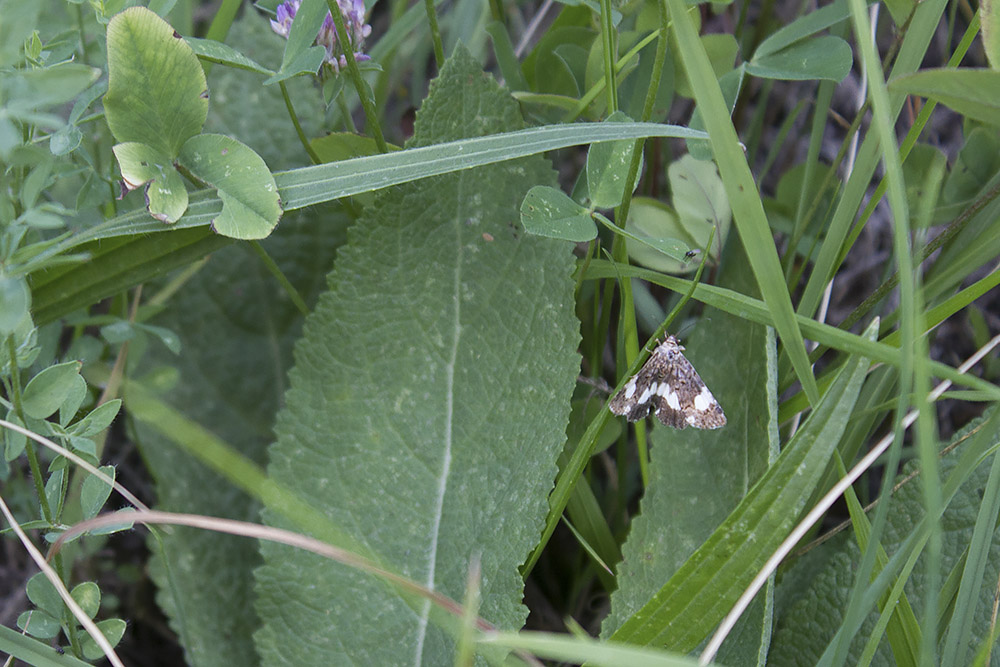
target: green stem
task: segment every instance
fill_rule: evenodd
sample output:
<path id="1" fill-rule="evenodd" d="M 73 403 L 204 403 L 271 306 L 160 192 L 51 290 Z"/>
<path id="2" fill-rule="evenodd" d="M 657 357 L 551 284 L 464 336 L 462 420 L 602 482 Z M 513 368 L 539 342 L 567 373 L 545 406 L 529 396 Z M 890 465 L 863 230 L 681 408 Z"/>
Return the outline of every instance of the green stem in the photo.
<path id="1" fill-rule="evenodd" d="M 82 9 L 82 3 L 74 5 L 75 16 L 77 24 L 77 28 L 79 35 L 80 44 L 81 62 L 86 63 L 90 62 L 89 53 L 87 46 L 85 24 Z"/>
<path id="2" fill-rule="evenodd" d="M 392 73 L 387 69 L 383 69 L 377 73 L 373 93 L 376 100 L 383 100 L 387 98 L 389 89 L 392 82 Z M 391 0 L 388 21 L 389 29 L 399 21 L 404 15 L 407 9 L 408 0 Z M 379 59 L 383 62 L 394 62 L 397 48 L 393 48 L 386 51 Z"/>
<path id="3" fill-rule="evenodd" d="M 623 227 L 617 225 L 606 217 L 595 211 L 591 213 L 591 217 L 599 222 L 611 230 L 616 234 L 647 246 L 678 261 L 685 261 L 687 258 L 687 252 L 679 254 L 675 256 L 670 254 L 665 249 L 650 243 L 648 239 L 644 239 L 628 231 Z M 618 263 L 627 264 L 627 259 Z"/>
<path id="4" fill-rule="evenodd" d="M 55 524 L 55 519 L 46 494 L 43 473 L 40 466 L 34 441 L 28 438 L 26 452 L 33 482 L 43 517 L 49 524 Z M 10 359 L 10 397 L 16 414 L 22 425 L 27 424 L 23 409 L 20 382 L 20 373 L 17 361 L 16 346 L 12 335 L 7 337 L 7 346 Z M 63 567 L 64 563 L 61 552 L 54 557 L 53 566 L 64 580 L 66 579 Z"/>
<path id="5" fill-rule="evenodd" d="M 667 41 L 668 16 L 665 0 L 659 0 L 658 4 L 661 27 L 658 33 L 657 48 L 643 110 L 642 121 L 647 121 L 651 118 L 666 54 Z M 638 139 L 634 142 L 632 158 L 626 180 L 622 203 L 616 213 L 616 220 L 622 221 L 621 232 L 627 234 L 624 229 L 628 216 L 644 148 L 644 139 Z M 649 448 L 645 422 L 636 424 L 635 431 L 640 472 L 643 488 L 647 488 L 650 482 L 649 459 Z M 627 252 L 621 254 L 627 263 Z M 631 319 L 634 327 L 634 307 Z M 632 359 L 627 355 L 626 359 L 629 363 Z M 629 301 L 633 301 L 630 294 Z M 633 234 L 629 238 L 635 238 Z"/>
<path id="6" fill-rule="evenodd" d="M 489 4 L 491 12 L 491 16 L 494 21 L 503 21 L 505 13 L 502 0 L 490 0 Z"/>
<path id="7" fill-rule="evenodd" d="M 251 247 L 268 270 L 284 289 L 293 303 L 300 311 L 304 315 L 308 315 L 309 311 L 308 307 L 298 292 L 271 257 L 268 254 L 258 241 L 250 241 Z"/>
<path id="8" fill-rule="evenodd" d="M 610 0 L 600 0 L 601 10 L 601 26 L 602 48 L 604 62 L 605 78 L 608 83 L 606 87 L 607 101 L 607 115 L 614 113 L 618 108 L 616 70 L 614 65 L 617 59 L 617 47 L 616 32 L 612 22 L 612 8 Z"/>
<path id="9" fill-rule="evenodd" d="M 347 32 L 343 16 L 337 3 L 333 0 L 326 0 L 337 31 L 338 42 L 341 46 L 347 65 L 348 72 L 354 85 L 365 114 L 368 128 L 372 135 L 380 152 L 385 153 L 389 152 L 387 145 L 381 130 L 373 100 L 370 94 L 371 90 L 363 78 L 354 55 L 354 48 Z"/>
<path id="10" fill-rule="evenodd" d="M 279 85 L 284 101 L 290 117 L 300 141 L 314 164 L 321 164 L 322 161 L 312 148 L 298 119 L 296 114 L 286 86 L 285 81 L 280 81 Z"/>
<path id="11" fill-rule="evenodd" d="M 439 71 L 444 63 L 444 57 L 443 44 L 438 23 L 434 0 L 425 0 L 425 9 L 428 19 L 434 50 L 436 65 Z"/>
<path id="12" fill-rule="evenodd" d="M 30 469 L 43 517 L 49 524 L 54 524 L 55 519 L 45 492 L 44 475 L 40 466 L 35 445 L 33 440 L 28 439 L 26 449 Z M 11 372 L 10 376 L 11 400 L 16 414 L 22 425 L 28 425 L 23 410 L 20 382 L 20 373 L 17 362 L 16 346 L 12 335 L 7 337 L 7 344 L 10 361 Z"/>
<path id="13" fill-rule="evenodd" d="M 573 109 L 564 116 L 563 122 L 572 122 L 579 118 L 606 86 L 607 76 L 602 76 L 579 100 Z M 637 57 L 641 50 L 660 35 L 661 31 L 653 31 L 639 42 L 616 62 L 615 73 L 621 72 L 624 67 Z"/>
<path id="14" fill-rule="evenodd" d="M 657 46 L 649 85 L 644 103 L 641 121 L 645 122 L 649 121 L 652 115 L 664 65 L 668 41 L 668 15 L 665 0 L 659 0 L 658 4 L 661 27 L 659 31 L 652 33 L 658 36 Z M 625 183 L 623 201 L 616 214 L 616 220 L 626 221 L 627 219 L 639 169 L 642 161 L 645 139 L 641 138 L 634 141 L 632 158 Z"/>
<path id="15" fill-rule="evenodd" d="M 337 96 L 337 102 L 344 124 L 345 130 L 353 133 L 357 133 L 357 129 L 354 123 L 351 111 L 348 105 L 343 94 L 343 89 Z"/>

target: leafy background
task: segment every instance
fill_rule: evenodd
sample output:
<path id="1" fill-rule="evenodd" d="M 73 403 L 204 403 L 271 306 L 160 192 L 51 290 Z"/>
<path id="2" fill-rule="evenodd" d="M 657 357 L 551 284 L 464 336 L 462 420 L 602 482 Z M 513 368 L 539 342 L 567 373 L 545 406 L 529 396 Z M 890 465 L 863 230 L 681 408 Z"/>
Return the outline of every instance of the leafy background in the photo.
<path id="1" fill-rule="evenodd" d="M 171 229 L 149 219 L 139 193 L 116 201 L 118 173 L 100 100 L 107 87 L 104 26 L 121 6 L 0 1 L 0 314 L 3 416 L 54 438 L 95 463 L 106 463 L 159 508 L 264 523 L 333 541 L 458 601 L 477 590 L 480 615 L 503 630 L 542 630 L 563 635 L 513 638 L 554 661 L 638 665 L 637 648 L 700 647 L 779 537 L 835 480 L 893 426 L 893 407 L 920 405 L 931 376 L 951 376 L 964 388 L 930 410 L 827 517 L 766 585 L 717 654 L 720 664 L 1000 664 L 991 654 L 1000 470 L 995 463 L 997 353 L 960 380 L 952 369 L 997 331 L 999 124 L 989 94 L 1000 95 L 994 9 L 893 1 L 881 18 L 889 84 L 875 76 L 865 107 L 858 76 L 883 71 L 865 41 L 864 3 L 835 2 L 818 8 L 662 3 L 556 5 L 552 24 L 532 24 L 552 7 L 456 2 L 428 21 L 425 7 L 377 3 L 368 51 L 381 69 L 368 72 L 381 130 L 405 151 L 307 168 L 310 150 L 328 160 L 374 154 L 377 143 L 348 73 L 338 100 L 314 78 L 289 76 L 269 86 L 210 41 L 198 43 L 211 91 L 206 131 L 237 138 L 262 156 L 282 191 L 286 210 L 275 232 L 258 246 L 216 236 L 206 225 L 220 205 L 212 191 L 192 192 L 190 212 Z M 52 561 L 77 592 L 131 664 L 429 664 L 470 664 L 454 638 L 473 640 L 423 599 L 401 596 L 378 578 L 286 546 L 177 526 L 149 537 L 89 535 Z M 604 225 L 592 246 L 527 235 L 518 219 L 522 198 L 533 185 L 553 186 L 578 198 L 573 210 L 588 218 L 588 186 L 627 182 L 628 161 L 591 175 L 585 147 L 601 132 L 604 154 L 627 155 L 635 137 L 647 137 L 638 191 L 607 217 L 620 221 L 644 205 L 643 234 L 696 247 L 712 227 L 720 246 L 670 327 L 728 413 L 727 428 L 705 433 L 609 422 L 603 401 L 690 285 L 694 261 L 675 277 Z M 100 485 L 6 429 L 2 497 L 35 532 L 56 532 L 102 507 Z M 75 664 L 48 645 L 92 659 L 99 654 L 41 580 L 19 548 L 10 550 L 1 649 L 33 664 Z M 216 38 L 268 68 L 290 60 L 261 10 L 226 1 L 217 7 L 159 4 L 178 33 Z M 126 398 L 124 416 L 104 435 L 86 429 L 102 390 Z M 187 434 L 194 423 L 229 446 L 227 465 Z M 488 159 L 476 139 L 537 125 L 541 134 L 500 140 Z M 139 390 L 176 411 L 167 423 L 153 419 Z M 710 140 L 668 141 L 683 134 L 666 120 L 709 130 Z M 574 624 L 598 638 L 628 638 L 636 647 L 588 644 Z M 801 456 L 807 471 L 779 467 L 779 450 Z M 688 665 L 683 656 L 660 649 L 641 659 Z M 622 112 L 660 125 L 594 122 Z M 807 372 L 798 332 L 819 344 Z M 880 598 L 902 572 L 907 581 L 899 601 Z M 893 273 L 912 259 L 918 267 L 897 291 Z M 818 545 L 810 541 L 848 518 L 849 529 Z M 825 401 L 808 406 L 813 374 Z M 239 456 L 259 464 L 268 476 L 249 475 Z M 889 127 L 909 131 L 897 154 Z M 801 433 L 834 434 L 810 448 Z M 983 66 L 934 71 L 949 60 Z M 413 150 L 469 138 L 431 154 Z M 478 561 L 482 579 L 469 585 L 466 573 Z M 480 644 L 479 663 L 502 660 Z M 920 520 L 942 502 L 940 522 Z M 880 500 L 865 516 L 854 504 Z M 920 473 L 889 495 L 893 481 Z M 612 49 L 624 62 L 611 72 Z"/>
<path id="2" fill-rule="evenodd" d="M 832 539 L 830 548 L 807 553 L 786 572 L 776 592 L 777 608 L 782 610 L 775 620 L 774 650 L 768 656 L 775 664 L 804 664 L 818 661 L 842 614 L 850 588 L 853 569 L 861 556 L 857 544 L 844 533 Z M 989 472 L 983 465 L 970 477 L 947 511 L 942 522 L 944 550 L 941 575 L 945 576 L 958 561 L 971 536 Z M 922 516 L 919 486 L 911 482 L 901 488 L 893 500 L 894 510 L 890 515 L 883 545 L 891 554 Z M 908 596 L 911 603 L 920 604 L 927 578 L 927 561 L 923 559 L 917 563 Z M 978 634 L 989 624 L 988 616 L 993 597 L 990 591 L 983 591 L 974 626 L 974 642 L 985 639 Z M 995 581 L 999 575 L 997 545 L 993 544 L 990 549 L 985 575 L 987 580 Z M 867 635 L 864 629 L 851 643 L 850 661 L 858 661 Z M 893 664 L 894 658 L 888 645 L 881 644 L 876 659 L 881 664 Z M 979 420 L 956 435 L 956 440 L 961 440 L 978 427 L 997 428 Z M 957 456 L 953 453 L 942 459 L 942 472 L 946 474 L 954 469 Z M 902 470 L 907 477 L 916 469 L 912 464 Z M 864 622 L 866 630 L 875 623 L 872 616 Z M 827 619 L 822 626 L 815 621 L 819 618 Z"/>

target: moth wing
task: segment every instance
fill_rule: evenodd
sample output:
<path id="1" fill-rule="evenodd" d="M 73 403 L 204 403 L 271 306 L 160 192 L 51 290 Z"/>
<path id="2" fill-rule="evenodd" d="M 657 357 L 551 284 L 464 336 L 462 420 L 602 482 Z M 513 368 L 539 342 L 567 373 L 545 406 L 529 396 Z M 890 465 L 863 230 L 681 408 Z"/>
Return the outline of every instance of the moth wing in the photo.
<path id="1" fill-rule="evenodd" d="M 620 408 L 621 412 L 615 411 L 612 409 L 615 414 L 626 416 L 628 420 L 633 422 L 642 420 L 647 416 L 653 407 L 652 403 L 648 401 L 644 403 L 638 403 Z"/>
<path id="2" fill-rule="evenodd" d="M 720 428 L 726 425 L 727 419 L 719 404 L 716 402 L 706 410 L 693 413 L 687 416 L 688 423 L 696 428 L 709 430 Z"/>
<path id="3" fill-rule="evenodd" d="M 683 412 L 672 408 L 667 402 L 665 398 L 659 398 L 655 412 L 656 417 L 665 425 L 680 429 L 685 429 L 688 425 L 688 421 Z"/>
<path id="4" fill-rule="evenodd" d="M 646 417 L 655 406 L 656 393 L 662 372 L 660 365 L 654 356 L 629 380 L 612 400 L 609 405 L 609 409 L 616 415 L 624 415 L 630 421 L 638 421 Z"/>
<path id="5" fill-rule="evenodd" d="M 725 425 L 727 420 L 720 405 L 692 365 L 683 355 L 678 353 L 672 361 L 661 392 L 662 397 L 655 413 L 662 423 L 682 429 L 689 425 L 702 429 L 715 429 Z"/>

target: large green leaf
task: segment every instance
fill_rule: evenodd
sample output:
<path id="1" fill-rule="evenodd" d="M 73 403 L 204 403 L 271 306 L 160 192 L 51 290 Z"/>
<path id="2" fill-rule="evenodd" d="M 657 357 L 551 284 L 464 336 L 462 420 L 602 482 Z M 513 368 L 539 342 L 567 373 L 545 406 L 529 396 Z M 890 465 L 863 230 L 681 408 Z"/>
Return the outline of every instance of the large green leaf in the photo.
<path id="1" fill-rule="evenodd" d="M 504 629 L 520 628 L 526 616 L 518 567 L 539 537 L 565 433 L 573 384 L 579 367 L 577 322 L 573 314 L 572 250 L 567 243 L 526 235 L 514 226 L 522 196 L 534 183 L 554 183 L 553 171 L 541 158 L 530 158 L 414 183 L 386 192 L 352 229 L 329 280 L 331 287 L 307 321 L 271 455 L 270 474 L 309 501 L 395 570 L 454 598 L 462 598 L 468 565 L 474 556 L 482 557 L 481 615 Z M 377 581 L 350 569 L 285 547 L 262 545 L 266 565 L 257 570 L 258 610 L 266 625 L 255 636 L 262 657 L 271 664 L 451 664 L 451 640 L 429 621 L 427 607 L 413 609 Z M 417 119 L 415 145 L 518 128 L 522 122 L 512 98 L 484 76 L 478 64 L 462 49 L 445 65 Z"/>
<path id="2" fill-rule="evenodd" d="M 672 650 L 692 651 L 721 620 L 795 524 L 814 489 L 851 416 L 856 399 L 869 365 L 866 359 L 854 356 L 845 366 L 809 417 L 765 474 L 758 480 L 732 513 L 658 591 L 611 636 L 614 640 L 663 645 Z M 877 324 L 866 331 L 866 337 L 873 338 L 877 332 Z"/>

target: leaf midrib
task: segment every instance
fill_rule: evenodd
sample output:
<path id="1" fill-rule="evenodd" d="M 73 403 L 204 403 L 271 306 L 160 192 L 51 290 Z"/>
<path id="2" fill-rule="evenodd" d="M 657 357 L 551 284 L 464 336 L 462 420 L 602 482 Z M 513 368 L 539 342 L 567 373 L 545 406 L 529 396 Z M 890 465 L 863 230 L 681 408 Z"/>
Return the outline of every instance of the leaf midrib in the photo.
<path id="1" fill-rule="evenodd" d="M 429 565 L 424 585 L 431 590 L 435 589 L 437 551 L 443 514 L 443 509 L 452 457 L 453 418 L 454 408 L 454 382 L 461 330 L 461 304 L 460 293 L 462 258 L 463 260 L 460 216 L 456 214 L 453 218 L 456 248 L 453 288 L 454 315 L 453 322 L 453 339 L 445 376 L 445 414 L 444 435 L 442 439 L 443 453 L 433 516 L 433 527 L 430 534 Z M 424 642 L 428 624 L 431 605 L 430 600 L 425 600 L 420 614 L 417 639 L 414 656 L 414 665 L 421 665 Z"/>

